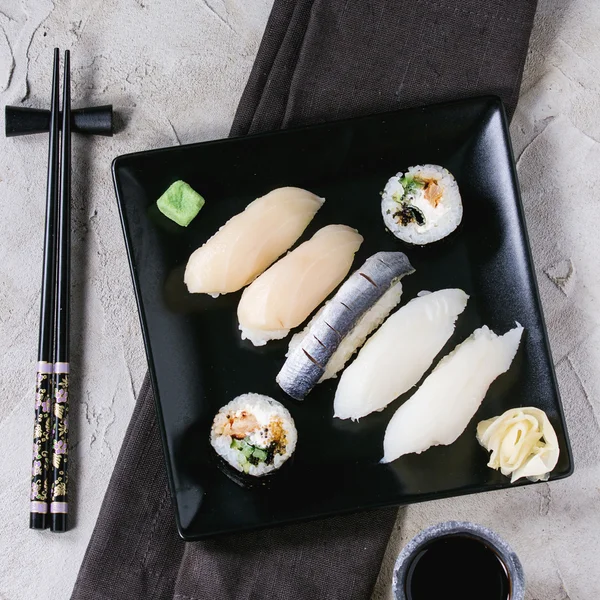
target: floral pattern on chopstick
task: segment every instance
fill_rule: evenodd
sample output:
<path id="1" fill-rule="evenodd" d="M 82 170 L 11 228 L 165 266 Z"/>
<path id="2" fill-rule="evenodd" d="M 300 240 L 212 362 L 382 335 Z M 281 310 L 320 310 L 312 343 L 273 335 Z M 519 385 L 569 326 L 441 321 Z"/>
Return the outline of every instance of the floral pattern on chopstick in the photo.
<path id="1" fill-rule="evenodd" d="M 49 445 L 51 425 L 51 414 L 50 410 L 52 385 L 52 375 L 48 373 L 38 372 L 36 382 L 35 422 L 34 427 L 31 488 L 30 500 L 40 502 L 48 502 L 48 474 L 50 466 Z"/>
<path id="2" fill-rule="evenodd" d="M 53 411 L 54 415 L 52 431 L 52 465 L 54 469 L 51 491 L 51 502 L 67 502 L 67 487 L 68 437 L 68 401 L 69 379 L 68 374 L 56 374 Z"/>

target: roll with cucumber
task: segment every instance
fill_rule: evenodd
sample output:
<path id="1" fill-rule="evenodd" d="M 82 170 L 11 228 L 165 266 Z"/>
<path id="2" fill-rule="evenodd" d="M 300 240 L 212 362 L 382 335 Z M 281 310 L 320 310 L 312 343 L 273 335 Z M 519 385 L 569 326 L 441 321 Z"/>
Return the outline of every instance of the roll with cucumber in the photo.
<path id="1" fill-rule="evenodd" d="M 297 440 L 297 433 L 294 422 L 289 412 L 283 405 L 269 397 L 252 392 L 239 396 L 221 408 L 214 419 L 211 431 L 211 444 L 219 456 L 236 470 L 252 476 L 262 476 L 277 470 L 294 452 Z"/>

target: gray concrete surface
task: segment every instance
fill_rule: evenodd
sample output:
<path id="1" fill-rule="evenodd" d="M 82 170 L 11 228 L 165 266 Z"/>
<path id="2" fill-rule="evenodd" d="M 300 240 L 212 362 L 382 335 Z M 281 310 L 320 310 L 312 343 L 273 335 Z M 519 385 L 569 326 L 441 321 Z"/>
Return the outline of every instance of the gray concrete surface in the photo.
<path id="1" fill-rule="evenodd" d="M 72 49 L 74 106 L 111 102 L 125 117 L 128 127 L 114 139 L 76 139 L 74 149 L 74 265 L 73 364 L 78 380 L 74 393 L 81 401 L 73 407 L 73 487 L 76 527 L 64 536 L 28 531 L 28 491 L 41 258 L 47 141 L 42 137 L 0 139 L 0 374 L 0 501 L 3 508 L 0 524 L 0 596 L 1 600 L 68 599 L 145 371 L 145 358 L 109 170 L 112 157 L 125 152 L 221 137 L 226 135 L 260 41 L 272 0 L 177 0 L 139 0 L 0 0 L 0 105 L 47 106 L 52 47 Z M 600 597 L 600 330 L 599 326 L 600 133 L 600 4 L 595 0 L 540 0 L 517 112 L 511 129 L 540 288 L 576 461 L 576 473 L 565 481 L 413 506 L 401 510 L 374 595 L 374 600 L 389 600 L 392 564 L 401 547 L 421 529 L 443 519 L 472 520 L 494 529 L 515 548 L 527 571 L 527 600 L 594 600 Z"/>

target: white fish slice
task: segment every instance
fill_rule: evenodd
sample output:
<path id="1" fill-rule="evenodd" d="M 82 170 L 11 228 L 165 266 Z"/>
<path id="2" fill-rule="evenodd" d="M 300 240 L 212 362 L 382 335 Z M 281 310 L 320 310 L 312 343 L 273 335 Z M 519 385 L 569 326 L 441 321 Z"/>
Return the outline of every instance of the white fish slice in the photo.
<path id="1" fill-rule="evenodd" d="M 292 187 L 282 187 L 274 190 L 249 204 L 245 210 L 233 217 L 223 226 L 202 246 L 191 255 L 187 263 L 184 279 L 190 293 L 205 293 L 214 296 L 237 291 L 251 282 L 297 241 L 325 200 L 304 189 Z"/>
<path id="2" fill-rule="evenodd" d="M 457 317 L 464 311 L 468 298 L 467 294 L 459 289 L 447 289 L 422 295 L 412 300 L 385 321 L 378 331 L 365 344 L 354 361 L 342 374 L 334 400 L 334 416 L 343 419 L 358 419 L 372 412 L 381 410 L 396 398 L 416 385 L 453 333 Z"/>
<path id="3" fill-rule="evenodd" d="M 440 361 L 413 396 L 398 409 L 387 426 L 383 444 L 384 450 L 383 463 L 388 463 L 408 453 L 420 453 L 435 445 L 448 445 L 454 442 L 463 432 L 481 404 L 491 383 L 501 374 L 508 370 L 518 349 L 523 330 L 522 325 L 518 325 L 502 336 L 498 336 L 486 326 L 476 330 L 471 336 Z"/>
<path id="4" fill-rule="evenodd" d="M 243 339 L 248 339 L 256 346 L 265 345 L 270 339 L 281 339 L 287 335 L 291 329 L 300 325 L 339 284 L 346 276 L 351 267 L 356 252 L 364 239 L 354 228 L 343 225 L 329 225 L 317 231 L 311 239 L 303 243 L 272 266 L 255 280 L 243 293 L 237 310 L 239 325 Z"/>

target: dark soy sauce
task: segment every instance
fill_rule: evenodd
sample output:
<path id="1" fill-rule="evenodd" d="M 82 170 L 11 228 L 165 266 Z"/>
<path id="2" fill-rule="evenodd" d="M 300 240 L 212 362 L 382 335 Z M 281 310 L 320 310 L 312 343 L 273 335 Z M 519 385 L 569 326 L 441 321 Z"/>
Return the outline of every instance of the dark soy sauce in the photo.
<path id="1" fill-rule="evenodd" d="M 462 600 L 510 600 L 510 584 L 505 565 L 494 551 L 481 540 L 464 535 L 450 535 L 432 541 L 423 547 L 413 560 L 406 577 L 406 589 L 408 600 L 431 600 L 456 598 Z"/>

